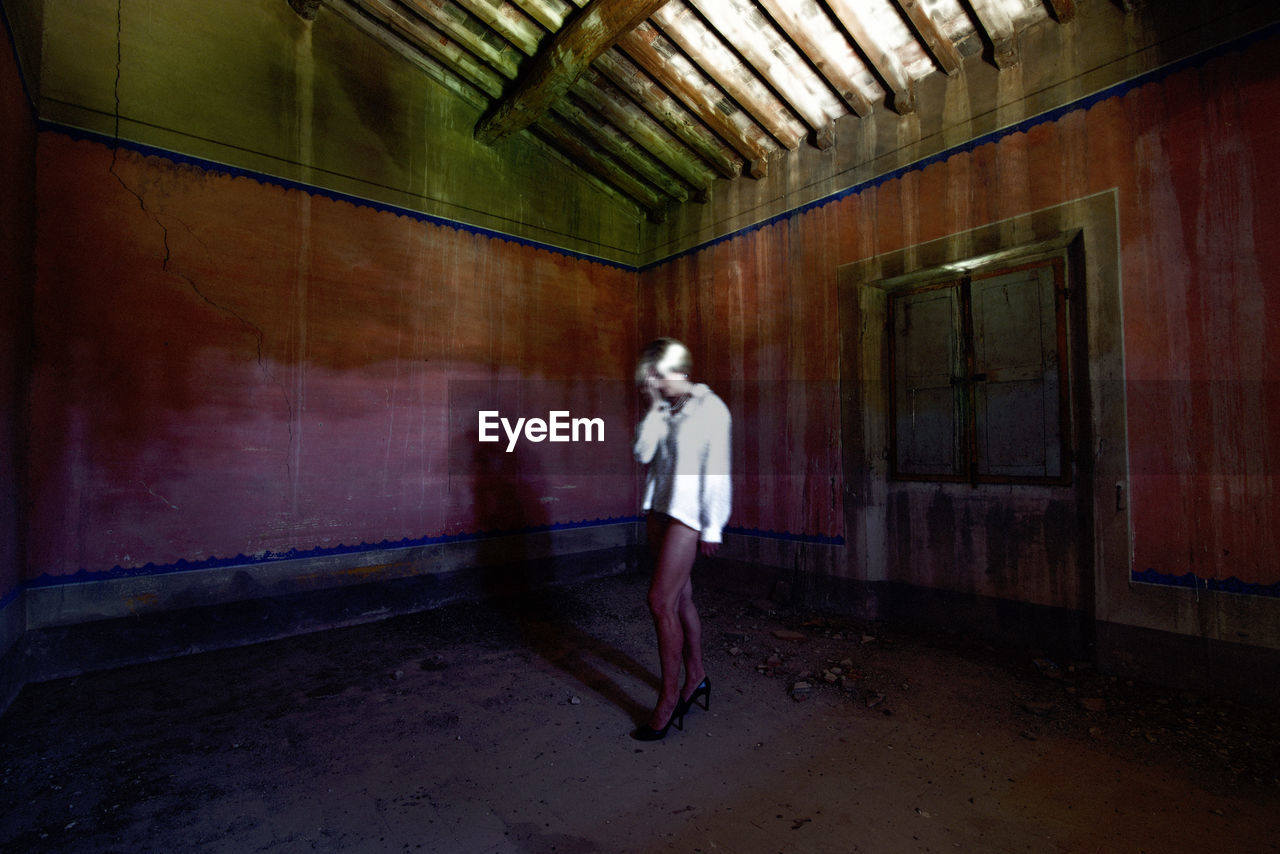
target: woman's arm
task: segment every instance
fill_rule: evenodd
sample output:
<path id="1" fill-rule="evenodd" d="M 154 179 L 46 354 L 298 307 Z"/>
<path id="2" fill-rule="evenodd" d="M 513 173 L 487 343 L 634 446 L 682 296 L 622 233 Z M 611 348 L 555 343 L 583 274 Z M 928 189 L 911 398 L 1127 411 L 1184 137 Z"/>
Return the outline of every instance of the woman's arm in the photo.
<path id="1" fill-rule="evenodd" d="M 701 495 L 701 535 L 703 554 L 713 554 L 722 537 L 722 531 L 730 515 L 732 499 L 732 489 L 730 468 L 731 452 L 731 417 L 727 406 L 717 397 L 711 397 L 706 404 L 706 430 L 707 442 L 702 472 Z"/>

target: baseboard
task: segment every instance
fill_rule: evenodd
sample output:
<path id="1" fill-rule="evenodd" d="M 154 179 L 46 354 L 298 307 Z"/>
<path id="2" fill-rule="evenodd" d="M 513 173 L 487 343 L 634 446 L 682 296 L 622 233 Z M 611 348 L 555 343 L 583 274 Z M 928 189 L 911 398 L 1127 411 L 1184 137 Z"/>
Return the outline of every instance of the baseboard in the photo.
<path id="1" fill-rule="evenodd" d="M 910 628 L 951 631 L 1063 658 L 1092 662 L 1100 672 L 1160 685 L 1247 701 L 1280 704 L 1280 650 L 1107 622 L 1094 622 L 1082 612 L 890 582 L 869 582 L 729 560 L 718 560 L 701 571 L 700 582 L 738 591 L 753 598 L 779 598 L 823 611 Z"/>
<path id="2" fill-rule="evenodd" d="M 0 716 L 10 706 L 28 680 L 24 633 L 25 621 L 25 601 L 24 592 L 20 590 L 9 598 L 0 609 Z"/>
<path id="3" fill-rule="evenodd" d="M 1099 622 L 1096 627 L 1098 667 L 1104 672 L 1197 692 L 1280 705 L 1280 650 L 1109 622 Z"/>
<path id="4" fill-rule="evenodd" d="M 20 645 L 25 648 L 27 682 L 37 682 L 230 647 L 248 645 L 313 632 L 367 623 L 459 602 L 506 596 L 622 573 L 634 568 L 634 549 L 621 546 L 603 550 L 550 557 L 517 563 L 380 580 L 323 589 L 254 597 L 235 601 L 28 629 Z"/>
<path id="5" fill-rule="evenodd" d="M 384 578 L 322 589 L 300 590 L 60 624 L 49 622 L 20 631 L 0 656 L 0 715 L 14 701 L 24 684 L 380 620 L 453 603 L 513 595 L 637 570 L 644 563 L 643 549 L 629 541 L 610 547 L 479 567 L 471 566 L 406 577 Z M 724 558 L 700 562 L 694 573 L 697 583 L 733 590 L 751 598 L 782 598 L 806 607 L 907 627 L 952 631 L 1065 657 L 1094 661 L 1101 671 L 1163 685 L 1273 703 L 1280 702 L 1280 651 L 1110 623 L 1093 623 L 1080 612 L 889 582 L 868 582 Z M 0 613 L 0 622 L 8 626 L 28 611 L 27 592 L 11 599 Z"/>

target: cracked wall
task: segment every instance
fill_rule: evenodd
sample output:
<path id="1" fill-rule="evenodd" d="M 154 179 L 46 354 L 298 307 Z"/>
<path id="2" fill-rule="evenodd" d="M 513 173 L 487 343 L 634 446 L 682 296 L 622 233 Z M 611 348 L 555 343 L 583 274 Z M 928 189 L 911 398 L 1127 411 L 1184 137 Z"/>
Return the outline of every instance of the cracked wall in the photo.
<path id="1" fill-rule="evenodd" d="M 375 548 L 441 537 L 566 525 L 635 515 L 634 472 L 604 459 L 594 468 L 564 454 L 617 454 L 616 446 L 508 454 L 476 443 L 477 384 L 527 416 L 576 403 L 608 421 L 611 439 L 628 435 L 634 402 L 625 381 L 636 347 L 632 272 L 510 241 L 266 183 L 48 132 L 40 134 L 36 317 L 32 404 L 31 579 L 245 559 L 337 548 Z M 595 380 L 605 391 L 583 396 Z"/>

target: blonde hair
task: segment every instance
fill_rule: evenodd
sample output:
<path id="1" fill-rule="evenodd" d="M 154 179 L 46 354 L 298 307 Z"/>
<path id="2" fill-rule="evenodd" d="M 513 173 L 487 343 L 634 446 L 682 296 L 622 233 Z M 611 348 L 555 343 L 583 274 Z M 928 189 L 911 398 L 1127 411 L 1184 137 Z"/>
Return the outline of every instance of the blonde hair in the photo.
<path id="1" fill-rule="evenodd" d="M 692 355 L 683 343 L 673 338 L 662 337 L 650 342 L 642 351 L 636 369 L 636 384 L 642 386 L 651 372 L 661 373 L 670 372 L 689 374 L 692 368 Z"/>

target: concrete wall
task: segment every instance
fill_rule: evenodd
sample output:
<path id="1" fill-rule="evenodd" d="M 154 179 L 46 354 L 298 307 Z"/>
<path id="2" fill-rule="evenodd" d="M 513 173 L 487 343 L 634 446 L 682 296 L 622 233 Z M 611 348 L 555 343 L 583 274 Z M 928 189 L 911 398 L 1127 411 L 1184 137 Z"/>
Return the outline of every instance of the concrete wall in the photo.
<path id="1" fill-rule="evenodd" d="M 735 463 L 748 479 L 733 520 L 739 536 L 728 551 L 748 562 L 767 552 L 784 578 L 800 569 L 816 592 L 842 577 L 883 614 L 894 591 L 921 616 L 931 608 L 943 620 L 968 601 L 975 625 L 996 623 L 1000 603 L 1020 603 L 1023 624 L 1043 622 L 1045 610 L 1078 612 L 1076 641 L 1097 644 L 1109 666 L 1212 682 L 1236 660 L 1236 684 L 1255 689 L 1280 659 L 1280 495 L 1275 472 L 1280 429 L 1277 277 L 1280 181 L 1269 163 L 1280 85 L 1271 57 L 1280 45 L 1274 26 L 1258 31 L 1246 32 L 1168 68 L 1139 75 L 930 156 L 646 268 L 642 275 L 641 330 L 688 337 L 713 384 L 723 389 L 739 423 Z M 1070 520 L 1080 542 L 1079 577 L 1054 588 L 1047 517 L 1033 518 L 1024 539 L 1000 547 L 1024 561 L 1015 575 L 995 573 L 990 549 L 956 547 L 958 536 L 989 541 L 991 491 L 916 486 L 898 515 L 885 512 L 884 445 L 866 442 L 862 421 L 884 423 L 873 392 L 884 371 L 862 340 L 878 320 L 858 307 L 860 289 L 915 269 L 1082 233 L 1088 321 L 1077 342 L 1089 357 L 1075 371 L 1086 396 L 1075 403 L 1086 440 L 1079 450 L 1082 517 Z M 1003 78 L 980 90 L 970 78 L 970 98 L 1039 99 L 1043 91 Z M 954 524 L 930 547 L 929 507 L 946 497 Z M 1023 82 L 1042 81 L 1033 53 L 1024 53 Z M 855 426 L 859 452 L 841 456 Z M 1081 13 L 1120 14 L 1083 3 Z"/>
<path id="2" fill-rule="evenodd" d="M 31 339 L 31 296 L 34 278 L 35 198 L 35 115 L 21 77 L 7 27 L 0 27 L 0 136 L 0 149 L 6 154 L 0 160 L 0 186 L 7 188 L 0 195 L 0 283 L 0 358 L 0 708 L 6 706 L 21 679 L 20 668 L 8 654 L 24 631 L 22 588 L 25 557 L 24 519 L 26 390 Z"/>

